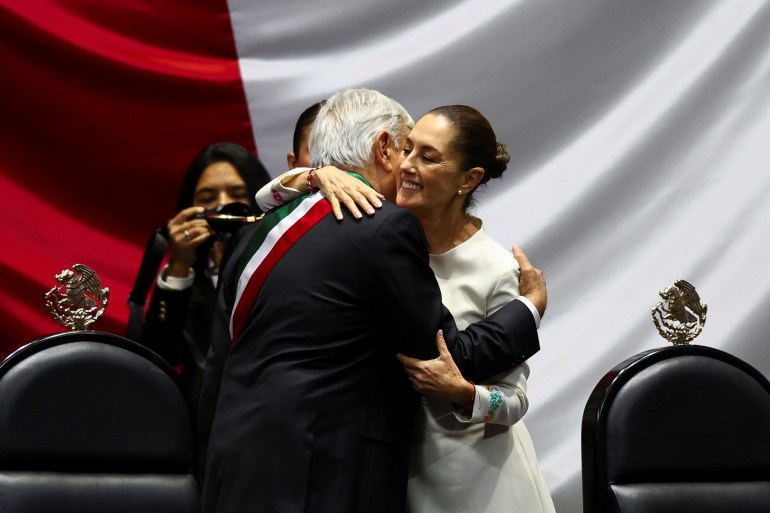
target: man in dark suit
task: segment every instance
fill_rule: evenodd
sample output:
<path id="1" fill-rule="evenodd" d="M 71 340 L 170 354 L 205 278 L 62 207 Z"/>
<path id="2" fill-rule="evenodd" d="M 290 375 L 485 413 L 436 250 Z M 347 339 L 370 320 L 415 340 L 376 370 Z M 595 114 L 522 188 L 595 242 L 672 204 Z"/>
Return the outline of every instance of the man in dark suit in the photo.
<path id="1" fill-rule="evenodd" d="M 469 379 L 478 381 L 522 362 L 539 349 L 535 319 L 526 302 L 514 301 L 492 317 L 459 333 L 441 301 L 439 289 L 428 263 L 427 241 L 415 215 L 388 202 L 371 218 L 335 221 L 329 203 L 318 193 L 298 199 L 273 212 L 243 237 L 224 270 L 214 325 L 214 341 L 207 365 L 201 404 L 202 431 L 209 441 L 203 484 L 204 511 L 221 513 L 250 511 L 284 513 L 400 512 L 404 509 L 410 435 L 418 400 L 395 354 L 399 352 L 422 360 L 437 356 L 434 335 L 441 328 L 460 370 Z M 319 113 L 310 139 L 313 160 L 355 170 L 363 180 L 388 197 L 394 197 L 400 150 L 413 121 L 399 104 L 375 91 L 359 89 L 333 95 Z M 545 309 L 545 283 L 536 283 L 533 289 L 536 308 Z"/>

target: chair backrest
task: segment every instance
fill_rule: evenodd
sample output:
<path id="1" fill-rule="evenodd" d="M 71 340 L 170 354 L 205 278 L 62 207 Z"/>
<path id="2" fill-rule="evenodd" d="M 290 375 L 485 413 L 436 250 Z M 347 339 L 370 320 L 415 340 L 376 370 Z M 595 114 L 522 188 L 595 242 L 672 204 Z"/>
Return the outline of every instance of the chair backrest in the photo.
<path id="1" fill-rule="evenodd" d="M 760 373 L 745 362 L 721 350 L 694 345 L 661 348 L 643 352 L 621 363 L 603 377 L 592 392 L 584 411 L 582 427 L 583 501 L 585 513 L 710 513 L 714 512 L 747 513 L 770 512 L 770 382 Z"/>
<path id="2" fill-rule="evenodd" d="M 19 349 L 0 363 L 0 512 L 113 513 L 153 512 L 176 513 L 198 512 L 200 507 L 195 471 L 192 423 L 188 407 L 174 371 L 159 357 L 144 347 L 125 338 L 105 333 L 87 331 L 63 333 L 39 339 Z"/>

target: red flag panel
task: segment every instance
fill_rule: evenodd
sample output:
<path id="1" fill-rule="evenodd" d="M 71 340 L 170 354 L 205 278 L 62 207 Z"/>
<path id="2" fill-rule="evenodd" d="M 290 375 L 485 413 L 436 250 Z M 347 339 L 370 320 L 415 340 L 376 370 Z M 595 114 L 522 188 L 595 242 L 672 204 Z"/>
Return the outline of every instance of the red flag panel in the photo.
<path id="1" fill-rule="evenodd" d="M 126 299 L 139 265 L 144 244 L 151 231 L 172 216 L 182 175 L 193 157 L 206 145 L 216 141 L 231 141 L 256 151 L 238 64 L 226 0 L 211 0 L 206 2 L 115 0 L 108 1 L 0 0 L 0 61 L 4 69 L 0 87 L 0 213 L 3 223 L 3 249 L 0 253 L 0 324 L 5 331 L 0 346 L 1 356 L 35 337 L 65 329 L 53 321 L 44 304 L 44 294 L 55 285 L 54 275 L 78 262 L 90 266 L 112 292 L 106 316 L 92 328 L 123 335 L 128 314 Z"/>

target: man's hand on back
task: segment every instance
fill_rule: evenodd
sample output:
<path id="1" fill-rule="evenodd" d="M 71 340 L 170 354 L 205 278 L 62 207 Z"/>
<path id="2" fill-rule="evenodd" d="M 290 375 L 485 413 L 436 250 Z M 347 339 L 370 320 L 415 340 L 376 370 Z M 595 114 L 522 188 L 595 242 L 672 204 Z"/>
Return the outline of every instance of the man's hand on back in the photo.
<path id="1" fill-rule="evenodd" d="M 547 292 L 546 285 L 543 273 L 532 265 L 527 257 L 518 246 L 513 246 L 513 254 L 520 266 L 520 274 L 519 285 L 521 294 L 531 301 L 542 317 L 545 312 L 547 304 Z"/>

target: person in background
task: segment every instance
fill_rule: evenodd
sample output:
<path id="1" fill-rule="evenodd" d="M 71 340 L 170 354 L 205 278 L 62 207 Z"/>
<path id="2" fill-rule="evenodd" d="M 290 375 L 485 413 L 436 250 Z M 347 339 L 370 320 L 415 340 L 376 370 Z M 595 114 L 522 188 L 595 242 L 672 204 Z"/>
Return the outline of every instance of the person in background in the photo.
<path id="1" fill-rule="evenodd" d="M 254 195 L 257 189 L 270 180 L 266 169 L 254 154 L 242 146 L 227 142 L 219 142 L 205 147 L 193 160 L 185 173 L 177 201 L 177 214 L 167 223 L 168 243 L 168 263 L 159 272 L 142 327 L 141 343 L 161 356 L 174 366 L 181 365 L 181 377 L 192 408 L 196 407 L 201 385 L 206 356 L 211 344 L 211 327 L 220 265 L 225 251 L 227 234 L 213 232 L 205 219 L 195 218 L 206 210 L 236 202 L 242 203 L 256 210 Z"/>
<path id="2" fill-rule="evenodd" d="M 296 123 L 293 135 L 292 151 L 287 154 L 287 163 L 290 170 L 298 169 L 297 173 L 309 168 L 310 162 L 308 147 L 308 141 L 314 123 L 320 109 L 326 101 L 320 101 L 305 109 L 300 115 Z M 272 208 L 285 203 L 282 194 L 289 196 L 296 197 L 295 190 L 289 186 L 296 173 L 288 172 L 271 182 L 274 186 L 265 192 L 271 196 L 270 204 L 262 211 L 267 212 Z"/>
<path id="3" fill-rule="evenodd" d="M 308 139 L 314 122 L 317 116 L 319 110 L 325 101 L 321 101 L 310 106 L 301 113 L 296 123 L 293 135 L 292 151 L 287 154 L 287 163 L 290 170 L 299 167 L 310 167 L 310 160 L 308 148 Z"/>

